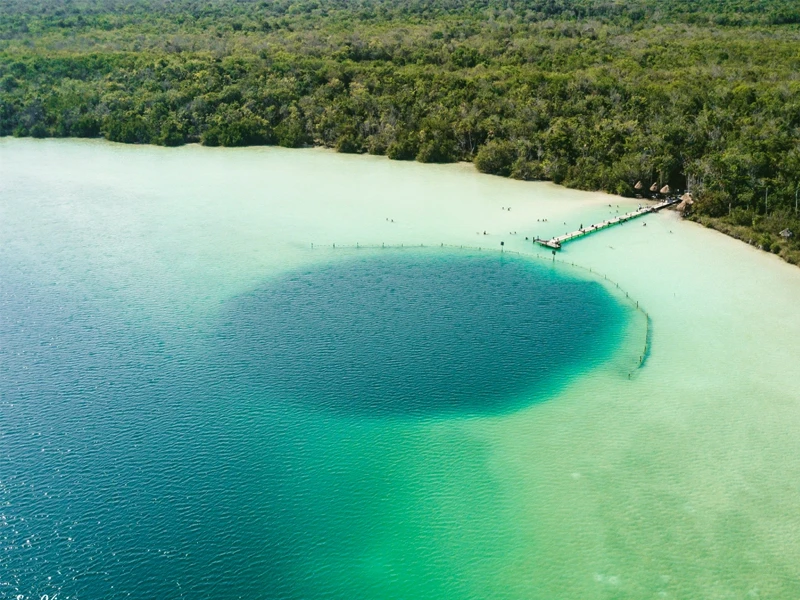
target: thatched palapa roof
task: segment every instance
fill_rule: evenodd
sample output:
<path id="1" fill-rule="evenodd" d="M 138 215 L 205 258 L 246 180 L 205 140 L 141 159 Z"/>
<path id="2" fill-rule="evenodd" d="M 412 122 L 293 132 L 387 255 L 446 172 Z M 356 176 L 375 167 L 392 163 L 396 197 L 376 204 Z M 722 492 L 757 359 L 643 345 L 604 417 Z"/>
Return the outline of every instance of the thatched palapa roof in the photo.
<path id="1" fill-rule="evenodd" d="M 669 194 L 671 190 L 670 189 L 669 185 L 665 185 L 660 189 L 660 193 L 663 194 Z"/>
<path id="2" fill-rule="evenodd" d="M 687 192 L 680 197 L 681 201 L 676 208 L 681 212 L 685 212 L 693 203 L 693 199 L 691 193 Z"/>
<path id="3" fill-rule="evenodd" d="M 637 181 L 635 185 L 634 184 L 634 189 L 639 190 L 643 189 L 643 185 L 641 181 Z"/>
<path id="4" fill-rule="evenodd" d="M 649 189 L 650 189 L 651 192 L 657 192 L 659 188 L 658 189 L 658 184 L 655 182 L 654 182 Z"/>

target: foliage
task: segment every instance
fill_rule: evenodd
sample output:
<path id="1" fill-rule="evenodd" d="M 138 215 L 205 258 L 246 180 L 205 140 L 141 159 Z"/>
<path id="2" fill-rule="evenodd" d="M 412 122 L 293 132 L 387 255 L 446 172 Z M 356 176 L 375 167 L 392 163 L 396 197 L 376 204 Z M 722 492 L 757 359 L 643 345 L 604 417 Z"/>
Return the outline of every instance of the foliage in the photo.
<path id="1" fill-rule="evenodd" d="M 504 176 L 510 176 L 515 163 L 517 160 L 517 150 L 513 142 L 502 140 L 493 139 L 482 146 L 477 153 L 475 159 L 475 165 L 481 172 Z"/>
<path id="2" fill-rule="evenodd" d="M 222 145 L 278 144 L 290 147 L 321 144 L 345 152 L 384 154 L 393 159 L 432 162 L 472 160 L 481 171 L 524 179 L 548 179 L 573 187 L 634 195 L 636 181 L 695 192 L 694 215 L 722 229 L 744 228 L 757 244 L 785 253 L 796 242 L 779 240 L 778 231 L 795 224 L 794 203 L 800 177 L 800 58 L 800 5 L 794 0 L 430 0 L 133 0 L 6 0 L 0 4 L 0 135 L 97 137 L 129 143 Z"/>

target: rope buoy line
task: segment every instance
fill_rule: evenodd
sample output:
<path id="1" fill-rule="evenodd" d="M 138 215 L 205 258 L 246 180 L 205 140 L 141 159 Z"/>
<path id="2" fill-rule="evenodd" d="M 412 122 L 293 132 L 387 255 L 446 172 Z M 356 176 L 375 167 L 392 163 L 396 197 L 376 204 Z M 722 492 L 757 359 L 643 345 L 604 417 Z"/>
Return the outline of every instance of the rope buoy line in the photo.
<path id="1" fill-rule="evenodd" d="M 626 290 L 625 296 L 631 306 L 645 317 L 645 337 L 642 351 L 638 360 L 637 370 L 642 368 L 648 356 L 651 343 L 650 320 L 649 314 L 641 307 L 639 301 L 632 299 Z M 595 272 L 592 268 L 555 258 L 547 258 L 537 254 L 501 249 L 497 251 L 503 254 L 512 254 L 523 257 L 551 262 L 558 262 L 564 265 L 583 270 L 599 280 L 600 272 Z M 395 245 L 382 243 L 378 245 L 363 245 L 358 243 L 354 245 L 338 245 L 334 243 L 329 246 L 335 249 L 401 249 L 408 247 L 403 244 Z M 438 248 L 461 249 L 483 251 L 482 247 L 455 245 L 440 243 Z M 609 279 L 607 275 L 602 274 L 604 280 L 615 286 L 619 291 L 624 291 L 617 282 Z M 311 243 L 311 249 L 323 248 L 327 246 Z M 438 246 L 428 246 L 419 243 L 419 248 L 434 248 Z M 628 379 L 632 378 L 633 372 L 629 372 Z"/>

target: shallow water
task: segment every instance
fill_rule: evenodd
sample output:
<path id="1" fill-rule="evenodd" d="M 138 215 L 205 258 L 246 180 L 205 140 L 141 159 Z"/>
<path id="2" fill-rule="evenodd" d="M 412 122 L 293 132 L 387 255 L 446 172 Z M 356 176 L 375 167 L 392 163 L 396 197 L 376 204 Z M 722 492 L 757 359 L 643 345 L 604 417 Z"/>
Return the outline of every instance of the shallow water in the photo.
<path id="1" fill-rule="evenodd" d="M 799 438 L 800 370 L 799 271 L 746 246 L 661 213 L 569 244 L 560 257 L 595 271 L 498 254 L 499 246 L 535 254 L 525 235 L 555 235 L 631 206 L 618 198 L 483 176 L 462 165 L 436 167 L 313 151 L 135 147 L 89 142 L 2 139 L 0 143 L 0 479 L 0 596 L 49 597 L 398 597 L 497 598 L 786 597 L 800 596 Z M 334 244 L 476 245 L 494 250 L 335 250 L 319 246 Z M 650 314 L 651 350 L 644 368 L 636 370 L 644 327 L 636 301 Z M 542 353 L 536 336 L 567 335 L 555 353 Z M 478 324 L 495 323 L 485 338 Z"/>

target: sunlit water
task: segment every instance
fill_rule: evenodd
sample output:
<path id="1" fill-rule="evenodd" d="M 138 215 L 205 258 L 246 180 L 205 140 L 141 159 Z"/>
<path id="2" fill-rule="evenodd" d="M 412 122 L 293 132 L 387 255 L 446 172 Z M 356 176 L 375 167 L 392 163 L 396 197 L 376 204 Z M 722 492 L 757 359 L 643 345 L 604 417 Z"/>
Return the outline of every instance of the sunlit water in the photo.
<path id="1" fill-rule="evenodd" d="M 800 368 L 799 270 L 745 246 L 662 213 L 568 245 L 561 258 L 592 270 L 500 252 L 498 247 L 537 254 L 525 236 L 559 234 L 631 207 L 622 199 L 479 175 L 464 165 L 437 167 L 312 151 L 129 147 L 102 143 L 0 139 L 0 597 L 459 598 L 800 597 Z M 424 249 L 340 249 L 355 244 L 426 244 Z M 637 368 L 647 327 L 652 342 L 644 368 Z M 441 243 L 485 249 L 437 248 Z M 648 326 L 635 302 L 650 313 Z"/>

